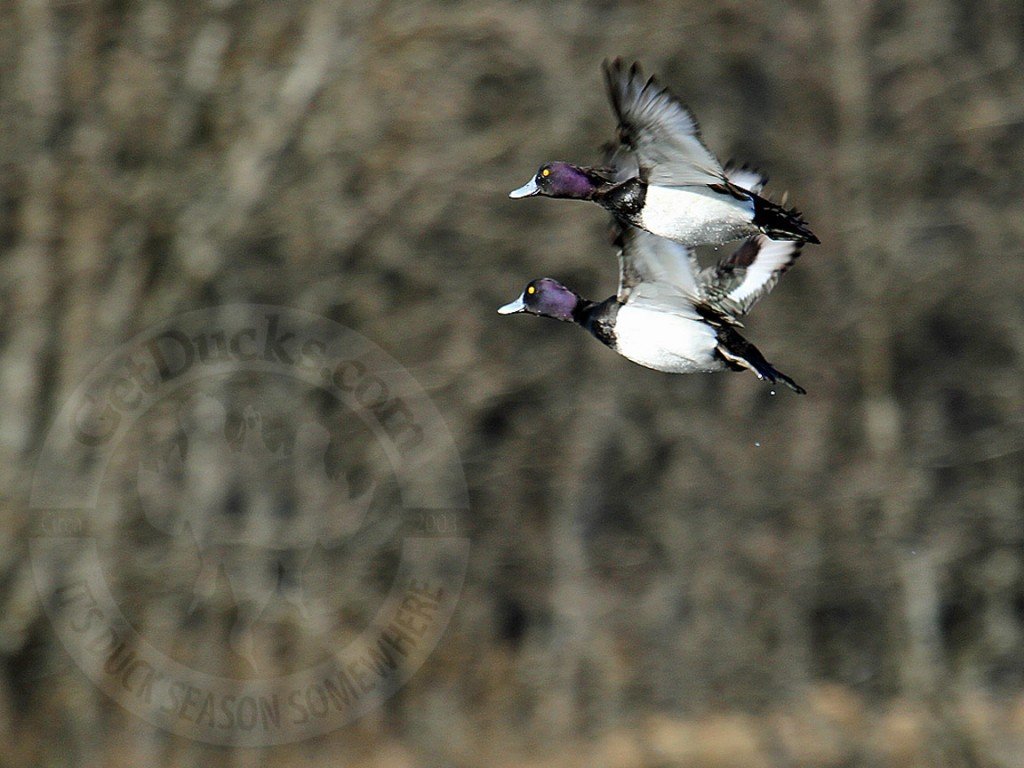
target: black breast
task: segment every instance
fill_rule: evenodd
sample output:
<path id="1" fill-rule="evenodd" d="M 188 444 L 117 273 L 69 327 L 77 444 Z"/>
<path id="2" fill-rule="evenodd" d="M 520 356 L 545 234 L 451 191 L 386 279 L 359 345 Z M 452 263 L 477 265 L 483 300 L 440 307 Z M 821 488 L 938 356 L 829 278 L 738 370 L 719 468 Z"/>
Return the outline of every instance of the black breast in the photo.
<path id="1" fill-rule="evenodd" d="M 616 338 L 614 330 L 617 314 L 621 306 L 614 295 L 601 303 L 589 302 L 580 308 L 574 315 L 576 322 L 588 330 L 600 341 L 613 349 L 616 349 Z"/>
<path id="2" fill-rule="evenodd" d="M 598 202 L 604 207 L 629 221 L 633 221 L 637 219 L 644 205 L 647 189 L 647 185 L 637 177 L 613 187 L 600 195 Z"/>

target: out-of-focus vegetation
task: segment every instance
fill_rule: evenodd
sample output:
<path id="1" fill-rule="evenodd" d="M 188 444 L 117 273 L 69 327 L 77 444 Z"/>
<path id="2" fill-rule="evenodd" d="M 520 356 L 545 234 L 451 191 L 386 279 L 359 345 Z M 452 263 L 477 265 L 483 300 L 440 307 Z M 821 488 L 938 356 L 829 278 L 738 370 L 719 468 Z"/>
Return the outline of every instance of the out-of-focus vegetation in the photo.
<path id="1" fill-rule="evenodd" d="M 974 0 L 726 2 L 211 2 L 10 0 L 0 6 L 0 468 L 6 493 L 0 561 L 0 765 L 285 765 L 806 766 L 1024 766 L 1024 17 L 1021 3 Z M 402 363 L 429 392 L 459 447 L 470 492 L 471 561 L 459 607 L 441 643 L 411 682 L 376 712 L 326 738 L 256 753 L 206 747 L 154 730 L 112 704 L 66 656 L 40 604 L 29 567 L 29 487 L 36 456 L 55 413 L 101 357 L 140 330 L 187 309 L 249 300 L 303 308 L 358 330 Z M 773 393 L 749 375 L 670 377 L 633 366 L 572 327 L 494 313 L 532 278 L 548 274 L 597 299 L 613 293 L 616 271 L 603 212 L 593 205 L 505 198 L 546 159 L 593 161 L 613 128 L 598 69 L 604 56 L 638 58 L 694 107 L 712 150 L 763 166 L 821 236 L 748 322 L 750 337 L 810 394 Z M 96 526 L 109 572 L 139 622 L 201 649 L 212 669 L 238 668 L 231 601 L 189 614 L 196 565 L 125 503 Z M 300 664 L 308 648 L 295 639 L 286 663 L 273 643 L 303 636 L 303 616 L 285 611 L 252 627 L 263 669 Z"/>

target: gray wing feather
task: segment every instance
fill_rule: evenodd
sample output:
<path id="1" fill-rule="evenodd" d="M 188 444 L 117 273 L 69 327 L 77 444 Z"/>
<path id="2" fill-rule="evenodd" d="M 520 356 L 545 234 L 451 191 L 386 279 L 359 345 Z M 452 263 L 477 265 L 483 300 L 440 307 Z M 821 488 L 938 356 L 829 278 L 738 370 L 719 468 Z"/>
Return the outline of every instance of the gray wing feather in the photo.
<path id="1" fill-rule="evenodd" d="M 620 59 L 611 62 L 605 62 L 604 69 L 610 99 L 619 121 L 619 140 L 628 149 L 635 152 L 644 179 L 650 183 L 667 186 L 703 185 L 721 183 L 725 173 L 717 159 L 702 142 L 697 121 L 689 109 L 652 77 L 645 80 L 639 65 L 634 63 L 627 71 Z"/>
<path id="2" fill-rule="evenodd" d="M 631 295 L 629 306 L 653 310 L 659 312 L 695 320 L 704 319 L 705 315 L 698 309 L 698 302 L 689 294 L 683 292 L 676 286 L 664 283 L 645 283 L 637 286 Z M 724 324 L 731 324 L 730 318 L 722 318 Z"/>
<path id="3" fill-rule="evenodd" d="M 621 224 L 617 240 L 619 250 L 620 278 L 618 296 L 619 301 L 626 301 L 640 284 L 658 283 L 669 287 L 678 294 L 695 299 L 701 295 L 697 280 L 698 265 L 692 250 L 682 245 L 631 226 Z"/>
<path id="4" fill-rule="evenodd" d="M 636 153 L 619 142 L 609 142 L 603 146 L 603 167 L 608 173 L 612 181 L 616 184 L 638 177 L 640 173 L 639 163 Z"/>

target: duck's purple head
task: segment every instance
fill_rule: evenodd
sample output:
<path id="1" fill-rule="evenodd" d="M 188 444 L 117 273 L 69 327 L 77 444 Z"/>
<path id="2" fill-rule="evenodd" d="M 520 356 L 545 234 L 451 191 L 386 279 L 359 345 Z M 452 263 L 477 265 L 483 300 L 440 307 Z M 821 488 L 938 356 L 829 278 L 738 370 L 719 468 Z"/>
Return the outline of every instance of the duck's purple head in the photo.
<path id="1" fill-rule="evenodd" d="M 599 188 L 607 184 L 608 180 L 594 171 L 564 162 L 557 161 L 543 165 L 529 182 L 508 194 L 512 198 L 520 198 L 538 195 L 559 198 L 567 198 L 589 200 Z"/>
<path id="2" fill-rule="evenodd" d="M 563 321 L 574 321 L 573 313 L 581 300 L 578 295 L 553 279 L 547 278 L 540 278 L 529 283 L 517 299 L 498 309 L 499 314 L 528 313 L 548 317 Z"/>

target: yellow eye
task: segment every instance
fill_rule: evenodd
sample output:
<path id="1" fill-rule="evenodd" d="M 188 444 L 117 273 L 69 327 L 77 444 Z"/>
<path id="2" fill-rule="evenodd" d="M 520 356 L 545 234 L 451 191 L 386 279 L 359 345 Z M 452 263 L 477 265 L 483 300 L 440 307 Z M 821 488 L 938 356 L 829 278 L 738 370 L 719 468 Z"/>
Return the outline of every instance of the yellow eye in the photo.
<path id="1" fill-rule="evenodd" d="M 541 175 L 546 178 L 546 177 L 550 176 L 551 172 L 551 168 L 545 168 L 541 170 Z"/>
<path id="2" fill-rule="evenodd" d="M 527 289 L 527 294 L 532 295 L 536 292 L 536 288 L 534 285 L 530 285 Z"/>

